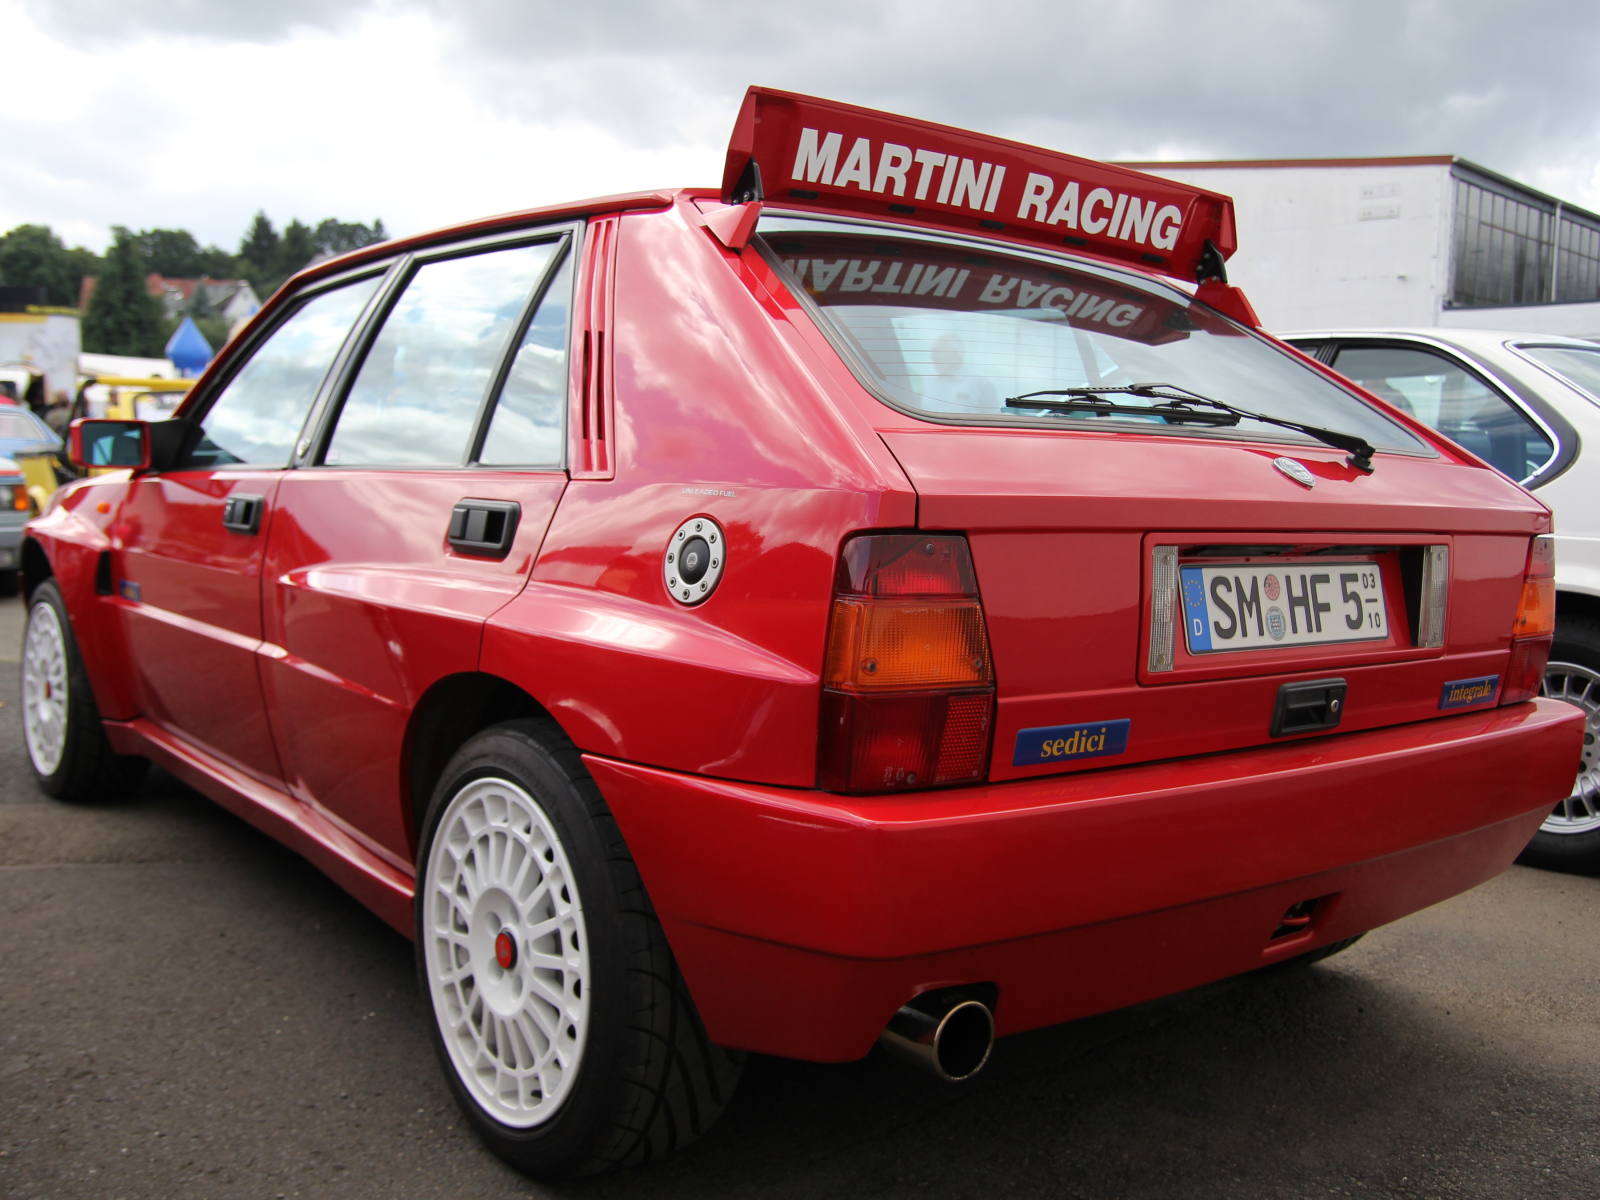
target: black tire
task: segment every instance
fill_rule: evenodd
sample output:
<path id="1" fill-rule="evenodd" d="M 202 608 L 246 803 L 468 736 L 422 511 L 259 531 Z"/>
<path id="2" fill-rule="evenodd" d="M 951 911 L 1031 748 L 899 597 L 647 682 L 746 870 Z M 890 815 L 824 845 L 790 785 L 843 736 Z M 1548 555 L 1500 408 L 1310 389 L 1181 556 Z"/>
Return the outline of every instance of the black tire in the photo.
<path id="1" fill-rule="evenodd" d="M 1577 778 L 1587 777 L 1600 784 L 1600 655 L 1600 620 L 1567 617 L 1558 619 L 1542 694 L 1567 699 L 1585 710 L 1588 718 L 1582 761 L 1578 765 Z M 1600 870 L 1600 827 L 1567 832 L 1561 825 L 1595 812 L 1597 794 L 1591 790 L 1587 798 L 1573 797 L 1562 802 L 1522 852 L 1517 862 L 1537 867 L 1570 871 Z"/>
<path id="2" fill-rule="evenodd" d="M 41 789 L 56 799 L 71 800 L 117 798 L 138 790 L 150 766 L 146 758 L 116 755 L 109 746 L 63 598 L 54 580 L 49 578 L 36 587 L 30 600 L 22 663 L 24 707 L 28 705 L 30 679 L 35 678 L 36 660 L 30 653 L 35 622 L 47 619 L 41 609 L 48 609 L 59 630 L 67 698 L 64 706 L 65 728 L 58 759 L 50 770 L 41 770 L 40 759 L 26 733 L 31 714 L 24 712 L 24 737 L 31 766 Z"/>
<path id="3" fill-rule="evenodd" d="M 419 857 L 416 910 L 418 979 L 430 1016 L 430 1033 L 450 1087 L 476 1132 L 498 1156 L 524 1173 L 547 1178 L 590 1174 L 663 1158 L 707 1131 L 726 1107 L 742 1073 L 745 1055 L 711 1045 L 617 825 L 573 744 L 553 721 L 542 719 L 512 722 L 486 730 L 466 743 L 447 765 L 429 805 Z M 446 1043 L 445 1023 L 430 973 L 428 939 L 434 938 L 434 955 L 460 969 L 465 960 L 459 944 L 438 936 L 428 914 L 459 931 L 463 942 L 473 935 L 465 923 L 450 924 L 459 876 L 433 854 L 443 819 L 451 811 L 453 831 L 474 785 L 487 779 L 512 782 L 541 808 L 575 883 L 588 953 L 587 1016 L 574 1078 L 555 1102 L 555 1112 L 531 1127 L 518 1127 L 495 1117 L 465 1083 Z M 475 958 L 461 993 L 487 1007 L 491 988 L 501 986 L 492 966 Z M 529 941 L 525 971 L 531 974 L 535 944 Z M 464 1031 L 459 1021 L 454 1027 L 458 1047 Z M 554 1008 L 558 1027 L 568 1019 Z M 436 896 L 434 879 L 447 881 Z"/>

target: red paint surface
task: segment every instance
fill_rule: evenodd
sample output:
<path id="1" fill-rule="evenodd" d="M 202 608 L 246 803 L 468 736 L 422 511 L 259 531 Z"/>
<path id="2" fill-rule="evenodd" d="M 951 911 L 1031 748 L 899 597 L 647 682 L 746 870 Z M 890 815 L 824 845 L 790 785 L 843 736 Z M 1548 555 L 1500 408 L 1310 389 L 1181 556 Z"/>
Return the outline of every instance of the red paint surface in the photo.
<path id="1" fill-rule="evenodd" d="M 710 781 L 589 758 L 667 927 L 685 935 L 673 945 L 714 1039 L 760 1051 L 825 1059 L 858 1057 L 905 996 L 943 982 L 997 982 L 1001 1032 L 1012 1032 L 1128 1003 L 1260 965 L 1278 918 L 1296 901 L 1340 892 L 1340 904 L 1299 948 L 1365 931 L 1504 870 L 1548 811 L 1548 796 L 1565 789 L 1582 734 L 1581 713 L 1554 701 L 1234 753 L 947 792 L 860 799 Z M 838 1039 L 810 1044 L 810 1010 Z M 1165 952 L 1185 929 L 1199 937 L 1172 961 Z M 1416 847 L 1431 848 L 1398 872 L 1386 862 Z M 1064 962 L 1055 955 L 1072 944 L 1081 948 Z"/>
<path id="2" fill-rule="evenodd" d="M 1357 476 L 1335 451 L 1294 446 L 1320 483 L 1307 491 L 1270 467 L 1281 446 L 1176 435 L 939 427 L 886 407 L 862 387 L 754 248 L 732 250 L 703 224 L 718 207 L 702 191 L 640 196 L 480 222 L 314 268 L 290 287 L 399 250 L 590 213 L 575 290 L 568 472 L 334 469 L 106 475 L 69 489 L 28 530 L 61 584 L 115 746 L 153 759 L 305 854 L 397 928 L 409 930 L 412 836 L 407 778 L 418 706 L 442 681 L 479 672 L 512 683 L 558 721 L 583 751 L 619 820 L 713 1036 L 737 1046 L 822 1060 L 860 1055 L 898 1004 L 929 985 L 997 982 L 1001 1031 L 1014 1031 L 1162 994 L 1372 927 L 1474 884 L 1505 867 L 1570 780 L 1582 718 L 1548 703 L 1438 717 L 1442 681 L 1504 672 L 1528 537 L 1549 530 L 1549 512 L 1528 494 L 1441 445 L 1438 459 L 1383 455 L 1373 476 Z M 852 533 L 916 528 L 963 533 L 970 541 L 994 663 L 998 711 L 989 782 L 952 791 L 849 800 L 815 791 L 820 672 L 839 549 Z M 1450 544 L 1451 604 L 1445 647 L 1424 651 L 1392 642 L 1200 661 L 1185 657 L 1163 678 L 1145 673 L 1149 545 L 1174 542 Z M 1059 772 L 1009 765 L 1019 728 L 1131 717 L 1129 753 Z M 722 525 L 730 564 L 710 600 L 686 609 L 665 594 L 661 562 L 672 530 L 697 514 Z M 1349 681 L 1348 712 L 1339 734 L 1263 746 L 1271 701 L 1283 681 L 1335 674 Z M 453 554 L 444 538 L 452 504 L 468 496 L 522 505 L 517 541 L 503 561 Z M 261 535 L 223 534 L 219 508 L 231 489 L 270 496 Z M 1333 896 L 1300 939 L 1265 947 L 1284 908 L 1312 896 Z M 142 590 L 138 603 L 95 594 L 100 553 Z M 226 352 L 193 394 L 229 368 Z"/>
<path id="3" fill-rule="evenodd" d="M 261 558 L 273 502 L 282 472 L 267 470 L 184 470 L 136 477 L 129 483 L 114 526 L 113 588 L 120 589 L 124 579 L 138 587 L 138 601 L 119 595 L 124 614 L 129 659 L 138 673 L 143 715 L 260 780 L 279 781 L 283 775 L 265 715 L 256 664 L 261 642 Z M 227 529 L 222 525 L 223 503 L 235 493 L 266 497 L 260 532 L 252 536 Z"/>
<path id="4" fill-rule="evenodd" d="M 439 679 L 478 670 L 484 621 L 518 594 L 567 479 L 559 472 L 390 471 L 346 468 L 317 468 L 290 472 L 279 493 L 265 568 L 266 654 L 261 658 L 262 680 L 291 791 L 395 857 L 410 854 L 408 811 L 403 776 L 406 731 L 417 702 Z M 446 541 L 451 508 L 468 498 L 515 501 L 522 507 L 515 543 L 503 560 L 455 553 Z"/>

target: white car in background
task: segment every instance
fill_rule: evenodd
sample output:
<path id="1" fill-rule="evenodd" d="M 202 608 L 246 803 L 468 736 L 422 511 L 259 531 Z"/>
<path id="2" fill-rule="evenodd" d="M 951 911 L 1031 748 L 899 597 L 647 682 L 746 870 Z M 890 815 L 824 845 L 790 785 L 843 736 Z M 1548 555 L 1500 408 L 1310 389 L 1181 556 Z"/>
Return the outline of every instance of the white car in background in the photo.
<path id="1" fill-rule="evenodd" d="M 1521 861 L 1547 867 L 1600 868 L 1600 587 L 1600 344 L 1578 339 L 1506 332 L 1432 329 L 1309 331 L 1279 335 L 1285 340 L 1421 420 L 1535 492 L 1555 512 L 1557 625 L 1543 693 L 1583 707 L 1589 719 L 1584 751 L 1571 796 L 1556 807 L 1523 854 Z"/>

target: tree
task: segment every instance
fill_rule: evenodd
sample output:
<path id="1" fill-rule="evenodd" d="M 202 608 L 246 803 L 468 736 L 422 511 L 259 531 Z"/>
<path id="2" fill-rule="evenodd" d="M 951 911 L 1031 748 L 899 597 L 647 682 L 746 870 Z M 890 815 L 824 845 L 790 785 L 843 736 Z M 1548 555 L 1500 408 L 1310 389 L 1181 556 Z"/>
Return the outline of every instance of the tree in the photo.
<path id="1" fill-rule="evenodd" d="M 335 256 L 387 240 L 387 235 L 381 219 L 375 220 L 370 227 L 359 223 L 342 222 L 329 217 L 318 224 L 314 237 L 318 252 L 328 256 Z"/>
<path id="2" fill-rule="evenodd" d="M 281 239 L 263 210 L 257 213 L 241 242 L 237 258 L 239 275 L 250 281 L 259 295 L 265 296 L 275 289 L 279 274 Z"/>
<path id="3" fill-rule="evenodd" d="M 285 228 L 280 245 L 279 268 L 283 279 L 287 278 L 307 265 L 317 252 L 312 229 L 295 218 Z"/>
<path id="4" fill-rule="evenodd" d="M 163 315 L 160 302 L 147 291 L 145 263 L 135 235 L 123 226 L 113 226 L 113 245 L 108 251 L 83 323 L 83 348 L 91 352 L 159 358 L 164 354 Z"/>
<path id="5" fill-rule="evenodd" d="M 70 307 L 77 306 L 81 281 L 84 274 L 94 274 L 98 267 L 98 257 L 83 248 L 68 249 L 47 225 L 19 225 L 0 239 L 0 282 L 12 286 L 45 288 L 47 304 Z"/>
<path id="6" fill-rule="evenodd" d="M 147 271 L 171 278 L 193 278 L 199 275 L 200 245 L 188 230 L 151 229 L 142 231 L 134 237 Z"/>

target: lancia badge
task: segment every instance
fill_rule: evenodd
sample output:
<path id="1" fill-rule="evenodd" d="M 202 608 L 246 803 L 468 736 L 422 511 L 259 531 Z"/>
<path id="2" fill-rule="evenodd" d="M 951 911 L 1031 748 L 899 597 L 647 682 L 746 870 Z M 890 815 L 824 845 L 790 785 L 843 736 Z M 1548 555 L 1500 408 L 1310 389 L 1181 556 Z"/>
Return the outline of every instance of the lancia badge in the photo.
<path id="1" fill-rule="evenodd" d="M 1303 464 L 1293 459 L 1285 457 L 1279 457 L 1272 460 L 1272 465 L 1285 475 L 1308 488 L 1315 487 L 1315 478 Z"/>

